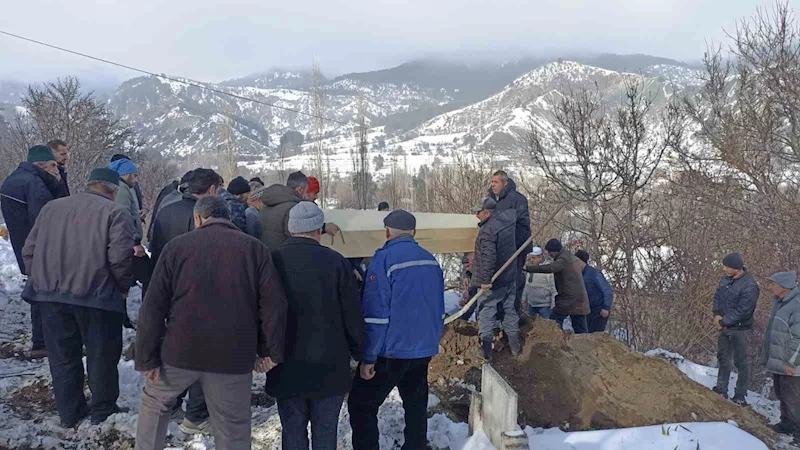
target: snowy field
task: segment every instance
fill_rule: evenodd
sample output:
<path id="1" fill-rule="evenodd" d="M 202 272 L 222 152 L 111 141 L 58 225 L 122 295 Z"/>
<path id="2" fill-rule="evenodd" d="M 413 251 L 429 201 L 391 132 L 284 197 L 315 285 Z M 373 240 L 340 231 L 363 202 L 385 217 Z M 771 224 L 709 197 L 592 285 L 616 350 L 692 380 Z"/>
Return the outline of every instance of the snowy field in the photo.
<path id="1" fill-rule="evenodd" d="M 29 306 L 19 298 L 22 282 L 9 242 L 0 239 L 0 352 L 5 359 L 0 359 L 0 449 L 99 449 L 128 448 L 135 436 L 139 396 L 145 380 L 134 370 L 132 361 L 120 361 L 120 407 L 130 408 L 130 412 L 113 415 L 103 425 L 93 426 L 87 421 L 74 430 L 61 429 L 48 389 L 35 389 L 50 384 L 50 375 L 46 360 L 25 361 L 17 356 L 30 347 Z M 687 423 L 629 429 L 566 433 L 556 429 L 525 429 L 531 448 L 546 450 L 604 450 L 631 449 L 654 450 L 728 450 L 732 449 L 757 450 L 768 449 L 759 440 L 740 430 L 732 423 Z M 437 412 L 429 418 L 428 440 L 432 448 L 458 450 L 486 450 L 494 448 L 482 432 L 469 438 L 467 424 L 454 422 L 445 415 Z M 279 449 L 281 428 L 276 408 L 265 401 L 256 401 L 252 409 L 254 449 Z M 403 413 L 401 400 L 395 389 L 380 409 L 379 420 L 382 450 L 397 449 L 402 445 Z M 716 370 L 687 361 L 679 355 L 658 351 L 651 356 L 667 357 L 692 379 L 710 388 L 715 382 Z M 214 448 L 212 439 L 204 437 L 185 438 L 172 423 L 167 448 L 174 449 L 209 450 Z M 752 391 L 747 398 L 755 410 L 776 423 L 779 416 L 778 404 Z M 339 449 L 352 449 L 348 412 L 345 404 L 340 412 Z M 142 299 L 136 288 L 128 299 L 129 315 L 135 320 Z M 263 399 L 264 375 L 255 376 L 253 384 L 254 399 Z M 126 347 L 135 337 L 134 332 L 125 329 L 124 340 Z M 428 401 L 431 408 L 439 404 L 439 399 L 432 395 Z M 448 296 L 448 308 L 454 308 L 455 296 Z M 795 448 L 783 444 L 784 449 Z"/>

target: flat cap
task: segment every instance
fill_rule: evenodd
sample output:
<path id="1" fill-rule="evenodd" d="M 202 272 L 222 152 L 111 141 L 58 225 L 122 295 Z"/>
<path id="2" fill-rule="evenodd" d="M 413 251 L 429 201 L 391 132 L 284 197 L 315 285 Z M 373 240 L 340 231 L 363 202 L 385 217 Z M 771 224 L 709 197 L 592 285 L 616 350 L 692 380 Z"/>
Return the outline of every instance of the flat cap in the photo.
<path id="1" fill-rule="evenodd" d="M 119 174 L 115 171 L 111 169 L 107 168 L 96 168 L 91 171 L 88 181 L 91 182 L 98 182 L 102 181 L 111 183 L 118 186 L 120 182 L 120 178 Z"/>
<path id="2" fill-rule="evenodd" d="M 484 210 L 496 210 L 497 204 L 495 200 L 489 197 L 486 197 L 480 201 L 476 206 L 472 208 L 472 213 L 477 213 Z"/>
<path id="3" fill-rule="evenodd" d="M 774 274 L 767 279 L 774 282 L 784 289 L 794 289 L 797 285 L 797 273 L 793 271 L 789 272 L 779 272 Z"/>
<path id="4" fill-rule="evenodd" d="M 406 231 L 410 231 L 416 229 L 416 218 L 410 213 L 401 209 L 391 211 L 384 219 L 384 226 L 390 228 Z"/>

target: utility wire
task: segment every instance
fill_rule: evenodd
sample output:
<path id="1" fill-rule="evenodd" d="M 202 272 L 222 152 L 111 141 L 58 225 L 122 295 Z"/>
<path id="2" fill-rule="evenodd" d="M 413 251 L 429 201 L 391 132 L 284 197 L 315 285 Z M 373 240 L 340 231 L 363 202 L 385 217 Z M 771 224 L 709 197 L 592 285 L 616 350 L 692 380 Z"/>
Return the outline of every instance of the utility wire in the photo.
<path id="1" fill-rule="evenodd" d="M 168 76 L 163 74 L 159 74 L 94 56 L 54 45 L 5 31 L 0 29 L 0 34 L 75 55 L 133 71 L 170 80 L 176 82 L 195 87 L 226 96 L 292 112 L 302 115 L 348 126 L 349 122 L 341 121 L 301 111 L 296 109 L 280 106 L 266 102 L 242 96 L 211 87 L 200 82 L 185 78 L 181 79 Z"/>

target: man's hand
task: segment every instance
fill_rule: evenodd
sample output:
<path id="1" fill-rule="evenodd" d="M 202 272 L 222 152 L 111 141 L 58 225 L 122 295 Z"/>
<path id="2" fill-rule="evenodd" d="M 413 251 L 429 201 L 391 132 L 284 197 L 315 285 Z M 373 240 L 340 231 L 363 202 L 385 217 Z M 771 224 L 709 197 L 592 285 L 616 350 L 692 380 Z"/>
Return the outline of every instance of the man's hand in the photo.
<path id="1" fill-rule="evenodd" d="M 266 373 L 272 370 L 272 369 L 278 365 L 272 361 L 270 357 L 264 358 L 263 359 L 259 358 L 256 362 L 254 370 L 259 373 Z"/>
<path id="2" fill-rule="evenodd" d="M 716 315 L 714 318 L 714 324 L 718 330 L 720 330 L 725 327 L 723 327 L 720 322 L 722 320 L 722 316 Z"/>
<path id="3" fill-rule="evenodd" d="M 784 368 L 784 373 L 789 376 L 794 376 L 795 374 L 795 370 L 794 368 L 787 365 L 785 365 Z"/>
<path id="4" fill-rule="evenodd" d="M 371 380 L 375 375 L 375 369 L 374 371 L 375 364 L 366 364 L 362 363 L 359 368 L 360 377 L 365 380 Z"/>
<path id="5" fill-rule="evenodd" d="M 489 291 L 492 289 L 492 284 L 482 284 L 480 287 L 482 290 Z"/>
<path id="6" fill-rule="evenodd" d="M 146 255 L 145 249 L 142 245 L 138 245 L 134 247 L 134 256 L 139 258 L 147 256 Z"/>
<path id="7" fill-rule="evenodd" d="M 353 271 L 356 278 L 358 282 L 363 282 L 363 278 L 360 272 L 356 269 L 353 270 Z"/>
<path id="8" fill-rule="evenodd" d="M 340 231 L 340 227 L 334 223 L 326 223 L 324 232 L 328 234 L 335 235 L 337 235 Z"/>
<path id="9" fill-rule="evenodd" d="M 148 381 L 149 382 L 153 383 L 158 381 L 160 377 L 160 368 L 154 368 L 154 369 L 143 371 L 141 371 L 142 374 Z"/>
<path id="10" fill-rule="evenodd" d="M 604 318 L 608 318 L 609 316 L 609 311 L 605 309 L 602 309 L 600 312 L 601 317 Z"/>
<path id="11" fill-rule="evenodd" d="M 59 181 L 61 181 L 61 176 L 59 171 L 57 165 L 55 165 L 51 167 L 48 167 L 45 171 L 53 176 Z"/>

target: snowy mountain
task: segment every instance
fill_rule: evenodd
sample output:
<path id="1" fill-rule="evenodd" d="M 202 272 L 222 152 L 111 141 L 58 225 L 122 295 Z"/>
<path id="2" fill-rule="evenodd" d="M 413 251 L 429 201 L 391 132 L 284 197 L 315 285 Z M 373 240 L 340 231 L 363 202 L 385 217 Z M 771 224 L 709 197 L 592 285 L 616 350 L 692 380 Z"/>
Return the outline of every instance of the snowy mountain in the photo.
<path id="1" fill-rule="evenodd" d="M 14 104 L 18 104 L 21 100 L 26 91 L 26 85 L 23 83 L 15 81 L 0 80 L 0 104 L 7 103 Z"/>
<path id="2" fill-rule="evenodd" d="M 644 68 L 640 73 L 630 73 L 618 72 L 570 61 L 549 63 L 516 79 L 501 92 L 487 99 L 464 108 L 441 115 L 428 121 L 408 133 L 408 140 L 400 142 L 405 147 L 411 142 L 423 141 L 445 150 L 466 151 L 476 150 L 497 152 L 502 156 L 510 156 L 508 148 L 514 145 L 518 136 L 526 131 L 532 123 L 546 129 L 551 126 L 553 109 L 569 91 L 584 88 L 596 89 L 608 107 L 614 107 L 622 100 L 626 81 L 635 80 L 643 83 L 645 90 L 653 98 L 655 108 L 663 107 L 671 97 L 696 88 L 702 84 L 700 71 L 678 66 L 657 65 Z"/>
<path id="3" fill-rule="evenodd" d="M 530 58 L 502 63 L 466 63 L 429 60 L 416 60 L 388 69 L 322 79 L 325 142 L 347 152 L 351 144 L 358 101 L 363 96 L 366 102 L 372 139 L 381 140 L 370 145 L 377 151 L 401 149 L 409 154 L 441 156 L 445 152 L 491 147 L 502 150 L 516 133 L 534 119 L 542 123 L 548 120 L 548 112 L 566 90 L 596 83 L 611 103 L 617 99 L 624 77 L 642 77 L 662 97 L 699 84 L 699 74 L 694 67 L 667 59 L 643 55 L 601 55 L 574 59 L 579 63 Z M 123 82 L 115 91 L 102 95 L 112 110 L 137 131 L 149 150 L 180 158 L 215 154 L 227 141 L 236 148 L 242 161 L 252 162 L 274 160 L 282 137 L 287 133 L 302 134 L 308 149 L 314 119 L 301 113 L 312 113 L 311 71 L 271 69 L 254 75 L 204 86 L 231 95 L 225 95 L 195 86 L 189 80 L 174 81 L 161 76 L 140 77 Z M 0 114 L 12 119 L 26 86 L 22 83 L 0 82 Z M 295 146 L 288 152 L 296 159 L 303 159 L 302 148 Z"/>
<path id="4" fill-rule="evenodd" d="M 698 88 L 702 84 L 701 71 L 681 66 L 659 64 L 642 68 L 636 73 L 619 72 L 571 61 L 561 61 L 548 64 L 526 73 L 514 80 L 498 93 L 482 101 L 436 116 L 408 130 L 392 130 L 389 126 L 375 127 L 369 133 L 369 160 L 377 159 L 383 161 L 382 167 L 372 167 L 377 173 L 388 173 L 395 164 L 414 172 L 424 165 L 430 166 L 450 162 L 455 155 L 473 153 L 482 156 L 489 156 L 496 161 L 519 161 L 520 144 L 519 139 L 533 124 L 545 130 L 553 125 L 553 109 L 569 91 L 584 88 L 596 89 L 609 109 L 613 108 L 623 100 L 626 81 L 634 80 L 642 83 L 648 95 L 652 97 L 654 110 L 663 109 L 669 99 Z M 343 133 L 326 138 L 322 146 L 331 152 L 331 169 L 344 174 L 352 170 L 350 152 L 355 144 L 352 134 Z M 312 167 L 312 144 L 306 143 L 302 153 L 291 156 L 285 164 L 290 168 Z M 249 163 L 252 169 L 277 168 L 277 161 L 266 161 Z"/>
<path id="5" fill-rule="evenodd" d="M 221 85 L 240 87 L 253 87 L 265 89 L 286 89 L 309 90 L 312 84 L 312 75 L 310 71 L 289 71 L 278 68 L 274 68 L 267 71 L 255 74 L 245 77 L 222 82 Z M 321 82 L 323 83 L 328 82 L 323 75 Z"/>
<path id="6" fill-rule="evenodd" d="M 312 96 L 309 91 L 275 87 L 271 88 L 225 84 L 205 86 L 236 96 L 221 95 L 183 82 L 172 81 L 162 77 L 142 77 L 125 82 L 108 99 L 109 106 L 125 121 L 132 125 L 147 142 L 147 146 L 166 155 L 184 157 L 190 154 L 214 151 L 226 140 L 223 136 L 223 124 L 228 123 L 233 129 L 233 141 L 240 154 L 249 157 L 265 157 L 273 154 L 283 134 L 293 130 L 306 135 L 313 129 L 313 118 L 296 112 L 312 113 Z M 332 135 L 352 132 L 359 97 L 365 97 L 369 122 L 379 122 L 392 115 L 446 104 L 452 100 L 451 92 L 445 89 L 428 89 L 409 84 L 398 85 L 387 83 L 370 84 L 356 80 L 340 79 L 322 86 L 324 115 L 328 120 L 324 122 L 325 134 Z M 266 87 L 265 77 L 251 80 L 255 84 Z M 268 81 L 293 79 L 280 76 L 271 76 Z M 245 100 L 252 99 L 262 103 Z"/>

